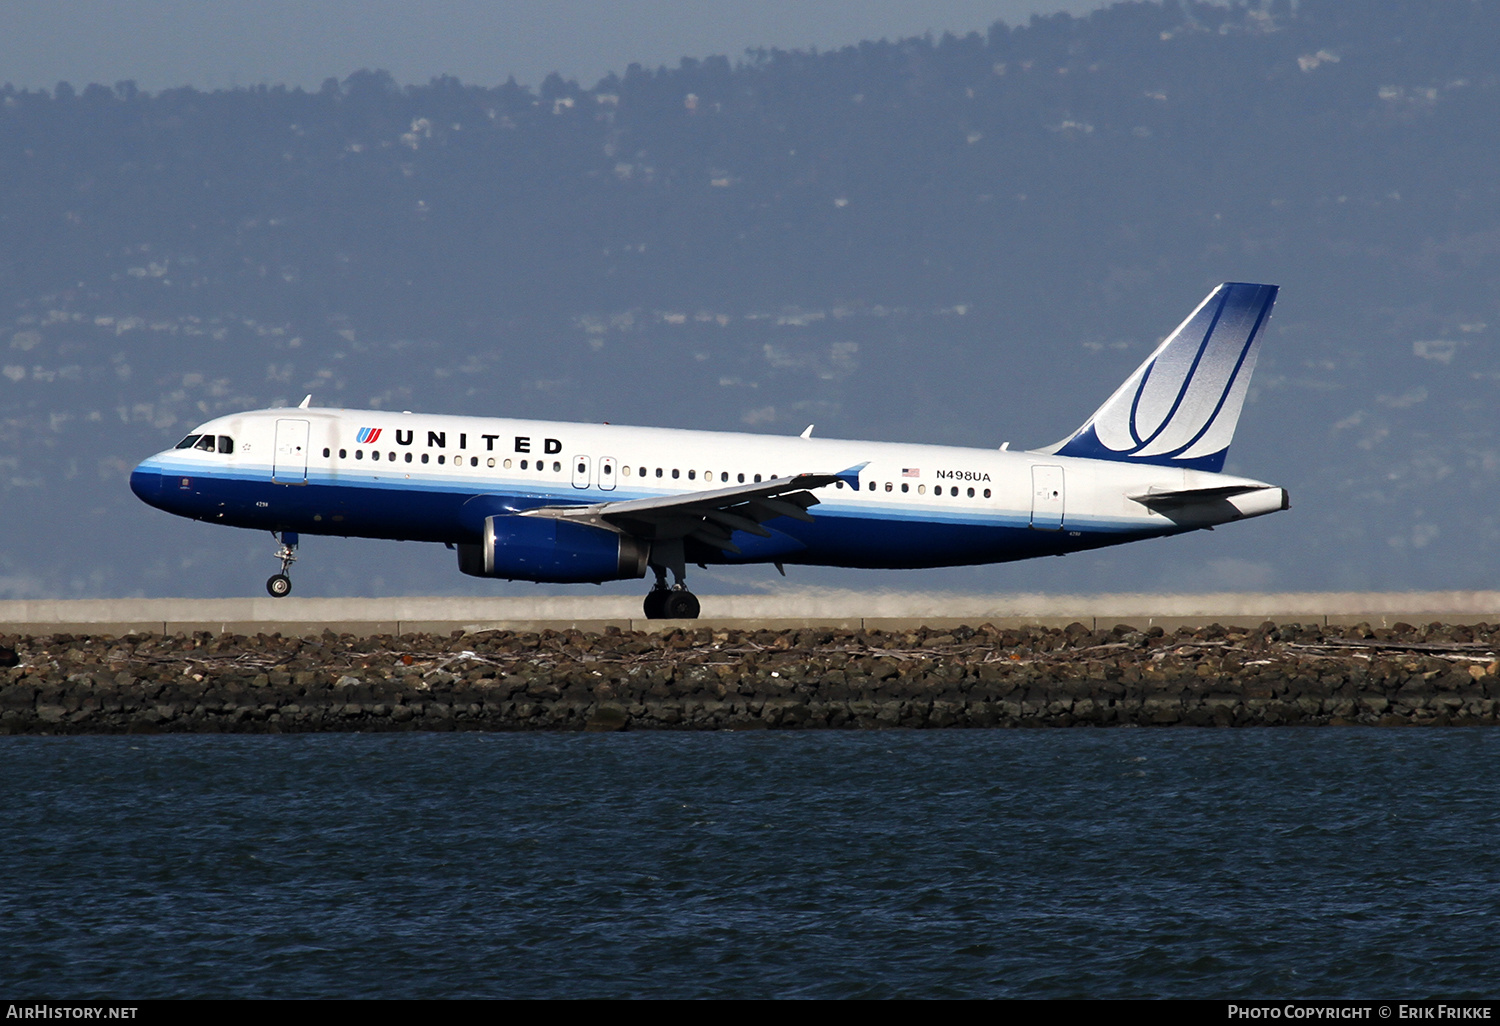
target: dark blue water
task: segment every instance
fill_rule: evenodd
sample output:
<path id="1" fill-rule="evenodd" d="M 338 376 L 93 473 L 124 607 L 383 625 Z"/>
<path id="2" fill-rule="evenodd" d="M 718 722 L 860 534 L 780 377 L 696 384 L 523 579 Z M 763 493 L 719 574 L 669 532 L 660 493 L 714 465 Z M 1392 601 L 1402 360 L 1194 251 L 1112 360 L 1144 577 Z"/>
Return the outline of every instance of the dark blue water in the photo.
<path id="1" fill-rule="evenodd" d="M 819 732 L 771 734 L 463 735 L 9 739 L 0 740 L 0 992 L 13 997 L 1100 996 L 1382 997 L 1491 996 L 1500 990 L 1500 730 L 1272 730 Z"/>

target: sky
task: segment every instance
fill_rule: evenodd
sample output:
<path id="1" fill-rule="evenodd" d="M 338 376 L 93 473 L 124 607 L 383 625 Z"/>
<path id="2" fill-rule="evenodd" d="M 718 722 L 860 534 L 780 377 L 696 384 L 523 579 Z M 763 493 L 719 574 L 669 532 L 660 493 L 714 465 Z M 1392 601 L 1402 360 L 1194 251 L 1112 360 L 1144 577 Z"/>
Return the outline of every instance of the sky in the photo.
<path id="1" fill-rule="evenodd" d="M 315 89 L 328 77 L 342 78 L 361 68 L 388 70 L 400 83 L 422 83 L 445 73 L 475 85 L 497 85 L 513 75 L 521 85 L 535 86 L 553 70 L 586 86 L 633 63 L 675 66 L 683 56 L 742 55 L 747 48 L 828 49 L 875 39 L 984 30 L 996 20 L 1022 24 L 1034 13 L 1083 13 L 1107 5 L 1107 0 L 423 0 L 49 0 L 5 0 L 0 38 L 0 82 L 31 89 L 130 80 L 150 92 L 187 85 L 207 89 L 274 83 Z"/>

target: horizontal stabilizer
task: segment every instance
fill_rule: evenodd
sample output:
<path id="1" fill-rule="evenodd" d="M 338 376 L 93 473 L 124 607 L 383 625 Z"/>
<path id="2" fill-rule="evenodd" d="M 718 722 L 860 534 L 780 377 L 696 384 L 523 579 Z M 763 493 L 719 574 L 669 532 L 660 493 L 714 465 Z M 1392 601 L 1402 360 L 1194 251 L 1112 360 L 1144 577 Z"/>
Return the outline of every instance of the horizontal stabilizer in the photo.
<path id="1" fill-rule="evenodd" d="M 1259 342 L 1278 293 L 1276 285 L 1227 283 L 1219 285 L 1079 429 L 1062 442 L 1037 452 L 1052 455 L 1151 464 L 1221 472 L 1243 404 L 1255 362 Z"/>
<path id="2" fill-rule="evenodd" d="M 1218 499 L 1222 499 L 1259 490 L 1267 486 L 1258 484 L 1229 485 L 1205 488 L 1151 491 L 1141 494 L 1127 496 L 1133 500 L 1149 507 L 1176 506 Z"/>

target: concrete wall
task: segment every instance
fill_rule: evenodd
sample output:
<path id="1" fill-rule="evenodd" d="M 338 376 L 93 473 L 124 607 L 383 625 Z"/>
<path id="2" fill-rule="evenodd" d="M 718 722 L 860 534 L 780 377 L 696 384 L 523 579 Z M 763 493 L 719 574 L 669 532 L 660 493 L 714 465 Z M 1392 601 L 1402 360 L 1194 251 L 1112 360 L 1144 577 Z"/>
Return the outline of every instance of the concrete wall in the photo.
<path id="1" fill-rule="evenodd" d="M 1138 626 L 1257 625 L 1265 620 L 1340 625 L 1368 622 L 1373 625 L 1500 622 L 1500 592 L 1306 593 L 1224 593 L 1193 595 L 1111 594 L 1101 595 L 957 595 L 938 593 L 868 593 L 829 589 L 810 589 L 791 593 L 701 597 L 705 615 L 694 626 L 776 629 L 822 626 L 886 630 L 983 624 L 1064 626 L 1075 621 L 1096 629 L 1123 623 Z M 363 635 L 484 629 L 534 630 L 575 628 L 595 632 L 611 625 L 624 630 L 656 630 L 681 626 L 683 621 L 648 621 L 642 618 L 639 599 L 627 596 L 580 596 L 515 598 L 396 597 L 375 599 L 263 598 L 204 599 L 0 600 L 0 634 L 108 634 L 209 631 L 214 633 L 306 635 L 330 631 Z"/>

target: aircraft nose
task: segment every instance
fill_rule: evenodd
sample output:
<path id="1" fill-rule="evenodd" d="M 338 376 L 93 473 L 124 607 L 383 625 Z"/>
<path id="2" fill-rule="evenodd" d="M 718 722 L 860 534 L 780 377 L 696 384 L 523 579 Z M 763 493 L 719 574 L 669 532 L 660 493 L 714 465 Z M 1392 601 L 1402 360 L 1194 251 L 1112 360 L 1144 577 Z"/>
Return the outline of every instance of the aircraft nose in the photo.
<path id="1" fill-rule="evenodd" d="M 162 485 L 162 475 L 149 461 L 144 461 L 133 470 L 130 477 L 130 488 L 142 501 L 152 505 L 156 504 L 160 496 Z"/>

